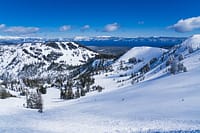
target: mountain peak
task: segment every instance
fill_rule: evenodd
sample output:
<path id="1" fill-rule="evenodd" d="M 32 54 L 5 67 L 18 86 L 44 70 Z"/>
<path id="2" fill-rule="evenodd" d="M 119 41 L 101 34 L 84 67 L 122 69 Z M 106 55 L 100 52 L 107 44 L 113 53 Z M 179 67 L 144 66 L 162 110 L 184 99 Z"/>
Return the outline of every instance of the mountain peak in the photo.
<path id="1" fill-rule="evenodd" d="M 0 47 L 0 55 L 1 53 L 0 60 L 1 61 L 0 68 L 0 72 L 2 75 L 5 71 L 11 74 L 12 75 L 16 75 L 14 74 L 20 75 L 19 72 L 24 71 L 30 70 L 31 73 L 33 68 L 38 71 L 41 70 L 42 74 L 50 70 L 60 70 L 60 67 L 64 68 L 61 70 L 67 70 L 69 66 L 76 66 L 81 65 L 87 63 L 88 60 L 95 57 L 98 53 L 97 53 L 77 44 L 73 42 L 46 42 L 44 43 L 24 43 L 17 45 L 9 46 L 11 45 L 5 46 L 7 45 L 1 46 Z M 52 67 L 53 64 L 56 67 Z"/>
<path id="2" fill-rule="evenodd" d="M 194 35 L 191 37 L 185 40 L 182 44 L 184 46 L 193 48 L 194 50 L 200 48 L 200 34 L 195 34 L 197 35 Z"/>
<path id="3" fill-rule="evenodd" d="M 191 37 L 193 38 L 200 38 L 200 34 L 196 34 Z"/>

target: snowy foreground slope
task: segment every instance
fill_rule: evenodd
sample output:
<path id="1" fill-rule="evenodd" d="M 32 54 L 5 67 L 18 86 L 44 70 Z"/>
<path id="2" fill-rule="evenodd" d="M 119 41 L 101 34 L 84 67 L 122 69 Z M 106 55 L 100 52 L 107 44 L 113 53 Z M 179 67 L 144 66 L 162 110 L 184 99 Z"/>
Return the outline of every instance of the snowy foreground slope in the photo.
<path id="1" fill-rule="evenodd" d="M 65 133 L 75 133 L 79 132 L 86 133 L 110 133 L 114 132 L 126 133 L 148 131 L 163 131 L 186 130 L 188 131 L 200 129 L 200 96 L 199 82 L 200 76 L 200 68 L 196 67 L 195 69 L 191 69 L 189 72 L 144 82 L 136 85 L 111 91 L 105 91 L 100 94 L 90 94 L 90 95 L 77 100 L 67 101 L 63 101 L 59 100 L 59 92 L 53 89 L 48 90 L 49 93 L 44 97 L 45 109 L 44 113 L 40 114 L 35 110 L 31 110 L 23 108 L 22 105 L 25 100 L 17 98 L 12 98 L 4 100 L 0 100 L 1 109 L 0 110 L 0 132 L 4 132 L 27 133 L 25 132 L 58 133 L 62 132 Z M 200 66 L 200 63 L 195 65 Z"/>
<path id="2" fill-rule="evenodd" d="M 27 109 L 22 106 L 25 101 L 24 97 L 18 98 L 12 98 L 0 100 L 0 133 L 25 133 L 29 132 L 38 133 L 123 133 L 146 132 L 200 132 L 200 80 L 200 51 L 197 47 L 193 53 L 186 53 L 184 46 L 188 46 L 190 42 L 187 42 L 187 45 L 183 45 L 177 49 L 178 52 L 184 54 L 185 58 L 181 61 L 187 68 L 187 72 L 178 73 L 174 75 L 169 73 L 165 73 L 164 70 L 168 68 L 166 67 L 157 71 L 156 67 L 152 69 L 146 74 L 147 78 L 141 82 L 133 85 L 128 83 L 123 86 L 118 86 L 114 80 L 117 77 L 106 76 L 106 74 L 113 74 L 113 72 L 109 73 L 103 73 L 95 77 L 95 82 L 102 85 L 106 89 L 101 93 L 94 92 L 90 93 L 87 93 L 87 96 L 77 99 L 64 101 L 59 99 L 59 90 L 53 88 L 49 88 L 46 95 L 43 95 L 44 103 L 44 113 L 39 113 L 35 110 Z M 195 48 L 196 44 L 191 46 Z M 161 63 L 157 65 L 160 68 Z"/>

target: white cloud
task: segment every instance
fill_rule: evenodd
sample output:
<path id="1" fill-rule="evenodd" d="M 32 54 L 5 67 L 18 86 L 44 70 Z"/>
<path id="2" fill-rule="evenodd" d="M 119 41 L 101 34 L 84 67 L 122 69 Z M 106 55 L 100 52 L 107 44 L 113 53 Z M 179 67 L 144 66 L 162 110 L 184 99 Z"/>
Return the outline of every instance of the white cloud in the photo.
<path id="1" fill-rule="evenodd" d="M 67 31 L 71 29 L 71 25 L 64 25 L 60 27 L 59 30 L 62 31 Z"/>
<path id="2" fill-rule="evenodd" d="M 119 25 L 119 24 L 115 22 L 116 23 L 110 24 L 108 24 L 105 26 L 103 31 L 108 32 L 112 32 L 118 30 L 120 26 Z"/>
<path id="3" fill-rule="evenodd" d="M 179 20 L 176 24 L 173 25 L 168 27 L 169 29 L 173 29 L 177 32 L 182 32 L 180 33 L 188 32 L 198 29 L 200 29 L 200 16 L 196 17 L 195 17 L 184 19 Z"/>
<path id="4" fill-rule="evenodd" d="M 2 29 L 6 27 L 6 25 L 4 24 L 0 24 L 0 29 Z"/>
<path id="5" fill-rule="evenodd" d="M 37 27 L 30 27 L 16 26 L 12 26 L 14 27 L 9 27 L 4 30 L 4 32 L 15 34 L 28 34 L 35 33 L 39 31 L 39 28 Z"/>
<path id="6" fill-rule="evenodd" d="M 84 25 L 81 29 L 82 32 L 84 32 L 89 29 L 90 29 L 90 25 Z"/>

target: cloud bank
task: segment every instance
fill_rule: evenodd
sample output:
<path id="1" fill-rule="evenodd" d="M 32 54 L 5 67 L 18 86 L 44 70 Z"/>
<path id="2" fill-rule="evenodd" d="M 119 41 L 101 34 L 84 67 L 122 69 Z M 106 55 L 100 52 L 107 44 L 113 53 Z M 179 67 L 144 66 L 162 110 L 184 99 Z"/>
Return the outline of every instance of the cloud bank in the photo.
<path id="1" fill-rule="evenodd" d="M 179 20 L 176 24 L 173 25 L 168 27 L 170 29 L 172 29 L 176 31 L 177 32 L 183 33 L 192 31 L 198 29 L 200 29 L 200 16 L 196 17 L 195 17 L 184 19 Z"/>

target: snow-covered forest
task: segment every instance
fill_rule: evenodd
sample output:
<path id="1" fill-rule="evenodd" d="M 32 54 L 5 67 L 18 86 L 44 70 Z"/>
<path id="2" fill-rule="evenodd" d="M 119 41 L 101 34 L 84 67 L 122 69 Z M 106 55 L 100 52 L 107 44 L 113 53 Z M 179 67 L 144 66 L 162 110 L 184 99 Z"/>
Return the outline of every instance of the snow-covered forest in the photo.
<path id="1" fill-rule="evenodd" d="M 168 49 L 144 46 L 138 47 L 134 47 L 120 57 L 103 54 L 101 54 L 79 44 L 72 42 L 24 43 L 17 45 L 4 45 L 0 46 L 0 112 L 0 132 L 5 133 L 25 133 L 29 132 L 38 133 L 75 133 L 79 132 L 84 133 L 122 133 L 145 132 L 200 132 L 200 87 L 200 35 L 194 35 L 183 42 Z"/>

